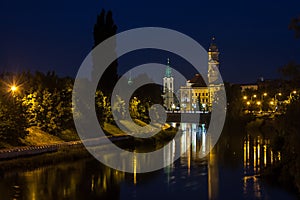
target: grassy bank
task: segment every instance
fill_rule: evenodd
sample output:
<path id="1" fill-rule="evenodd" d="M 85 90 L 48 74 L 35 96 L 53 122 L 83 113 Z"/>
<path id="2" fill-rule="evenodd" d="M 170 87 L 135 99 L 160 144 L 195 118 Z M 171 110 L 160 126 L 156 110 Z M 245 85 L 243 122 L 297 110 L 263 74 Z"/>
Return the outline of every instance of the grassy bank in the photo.
<path id="1" fill-rule="evenodd" d="M 20 157 L 8 160 L 0 160 L 0 170 L 23 169 L 33 169 L 37 167 L 59 163 L 59 162 L 72 161 L 84 158 L 91 157 L 83 145 L 77 146 L 69 146 L 61 147 L 55 152 L 45 153 L 38 155 L 26 157 Z M 171 141 L 177 132 L 177 129 L 170 127 L 166 127 L 155 135 L 151 137 L 145 139 L 141 138 L 129 137 L 129 139 L 121 140 L 114 143 L 123 149 L 134 150 L 140 152 L 147 152 L 152 151 L 165 145 L 170 141 Z M 65 141 L 60 137 L 50 135 L 34 127 L 29 129 L 29 133 L 22 141 L 24 145 L 31 146 L 41 145 L 58 144 Z M 116 126 L 111 124 L 104 124 L 104 130 L 108 136 L 109 135 L 117 137 L 121 136 L 125 136 L 126 134 Z M 71 133 L 62 133 L 67 140 L 75 138 L 78 139 L 78 137 L 73 137 Z M 123 122 L 124 126 L 125 126 L 130 130 L 131 123 L 127 122 Z M 144 126 L 147 125 L 140 121 L 137 121 L 137 125 Z"/>
<path id="2" fill-rule="evenodd" d="M 42 166 L 50 165 L 55 164 L 61 162 L 67 162 L 76 160 L 84 158 L 91 157 L 90 155 L 84 147 L 80 145 L 81 146 L 71 147 L 64 147 L 60 148 L 57 152 L 47 153 L 39 155 L 27 157 L 22 157 L 14 159 L 8 160 L 1 160 L 0 163 L 0 170 L 2 171 L 16 169 L 33 169 Z"/>

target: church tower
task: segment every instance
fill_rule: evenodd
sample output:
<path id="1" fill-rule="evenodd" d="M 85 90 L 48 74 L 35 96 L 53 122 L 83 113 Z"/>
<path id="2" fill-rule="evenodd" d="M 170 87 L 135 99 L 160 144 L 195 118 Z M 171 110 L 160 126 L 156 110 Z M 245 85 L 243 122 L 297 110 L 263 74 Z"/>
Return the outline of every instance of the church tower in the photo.
<path id="1" fill-rule="evenodd" d="M 173 94 L 174 90 L 174 79 L 173 79 L 170 65 L 170 61 L 168 57 L 167 61 L 167 65 L 165 75 L 163 79 L 163 91 L 164 105 L 167 109 L 168 110 L 172 110 L 172 106 L 174 103 L 174 98 Z"/>
<path id="2" fill-rule="evenodd" d="M 212 37 L 210 46 L 208 52 L 208 79 L 209 85 L 214 84 L 218 84 L 219 71 L 219 51 L 217 46 L 215 42 L 215 37 Z"/>

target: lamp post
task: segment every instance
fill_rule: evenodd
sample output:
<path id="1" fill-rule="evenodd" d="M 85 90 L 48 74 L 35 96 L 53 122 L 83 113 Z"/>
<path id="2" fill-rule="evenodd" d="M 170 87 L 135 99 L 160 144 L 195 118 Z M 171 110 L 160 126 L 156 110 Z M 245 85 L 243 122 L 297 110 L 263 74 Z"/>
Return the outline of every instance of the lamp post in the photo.
<path id="1" fill-rule="evenodd" d="M 261 100 L 264 100 L 265 96 L 266 98 L 268 94 L 266 92 L 261 95 Z"/>
<path id="2" fill-rule="evenodd" d="M 289 96 L 289 103 L 291 103 L 292 97 L 292 95 L 296 95 L 297 93 L 297 91 L 295 90 L 291 92 Z"/>
<path id="3" fill-rule="evenodd" d="M 261 101 L 257 101 L 256 103 L 259 108 L 259 112 L 261 113 L 262 109 L 261 105 Z"/>
<path id="4" fill-rule="evenodd" d="M 282 96 L 282 93 L 277 93 L 276 95 L 275 93 L 274 101 L 275 99 L 275 104 L 276 106 L 275 111 L 277 111 L 278 107 L 278 101 L 277 96 Z"/>

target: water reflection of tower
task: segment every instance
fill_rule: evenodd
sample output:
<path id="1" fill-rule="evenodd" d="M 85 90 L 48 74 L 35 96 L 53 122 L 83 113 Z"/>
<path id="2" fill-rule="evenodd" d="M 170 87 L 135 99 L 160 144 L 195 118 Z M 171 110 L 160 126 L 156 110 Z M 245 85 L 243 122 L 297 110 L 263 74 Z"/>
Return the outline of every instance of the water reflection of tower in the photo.
<path id="1" fill-rule="evenodd" d="M 209 199 L 218 199 L 219 183 L 219 175 L 218 164 L 215 150 L 211 150 L 208 157 L 208 195 Z"/>
<path id="2" fill-rule="evenodd" d="M 181 151 L 186 148 L 189 149 L 184 153 L 185 160 L 182 159 L 182 162 L 186 162 L 188 169 L 188 174 L 190 174 L 191 161 L 203 158 L 206 154 L 211 148 L 211 141 L 204 125 L 200 125 L 185 123 L 181 123 L 181 129 L 183 130 L 183 134 L 181 137 Z M 218 164 L 216 154 L 216 150 L 210 152 L 207 156 L 207 173 L 208 193 L 209 199 L 218 199 L 219 183 L 219 175 Z M 191 145 L 191 149 L 186 147 Z"/>

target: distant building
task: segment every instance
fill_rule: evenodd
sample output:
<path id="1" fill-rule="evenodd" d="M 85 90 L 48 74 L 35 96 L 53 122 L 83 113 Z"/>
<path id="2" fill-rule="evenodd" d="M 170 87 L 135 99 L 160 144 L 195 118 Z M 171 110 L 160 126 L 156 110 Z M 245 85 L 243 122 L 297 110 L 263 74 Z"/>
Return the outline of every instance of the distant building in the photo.
<path id="1" fill-rule="evenodd" d="M 187 81 L 185 86 L 181 86 L 180 89 L 180 101 L 181 111 L 195 111 L 204 110 L 208 109 L 209 106 L 211 106 L 210 91 L 205 82 L 200 74 L 196 74 L 192 79 Z"/>
<path id="2" fill-rule="evenodd" d="M 213 36 L 208 52 L 208 72 L 207 74 L 208 86 L 205 82 L 201 74 L 197 74 L 191 79 L 187 81 L 185 86 L 180 86 L 180 108 L 182 112 L 205 111 L 211 111 L 212 104 L 214 100 L 215 94 L 223 85 L 220 80 L 219 65 L 219 51 L 217 46 L 215 42 L 215 38 Z"/>
<path id="3" fill-rule="evenodd" d="M 258 84 L 254 83 L 250 84 L 242 84 L 240 85 L 242 93 L 243 92 L 245 92 L 247 90 L 254 90 L 254 91 L 258 90 Z"/>

